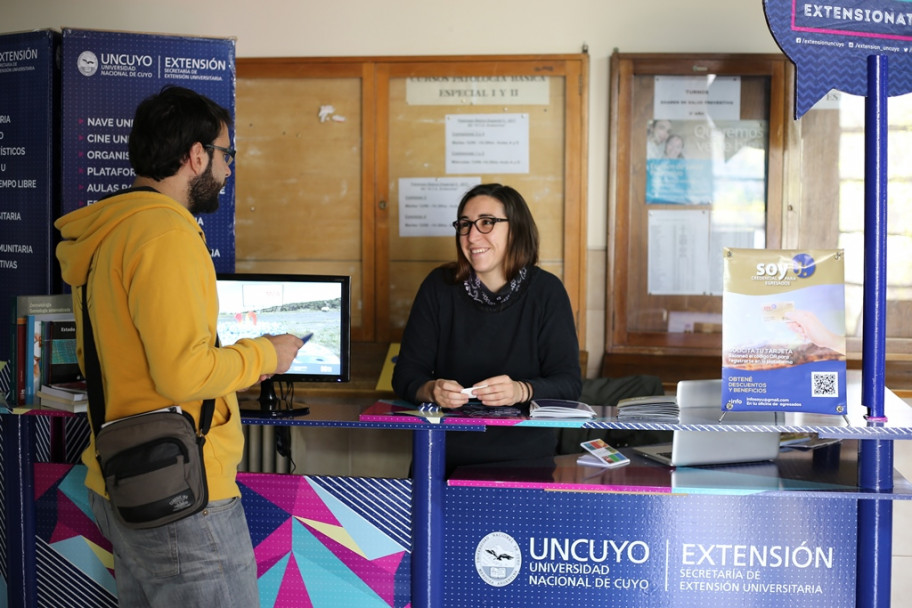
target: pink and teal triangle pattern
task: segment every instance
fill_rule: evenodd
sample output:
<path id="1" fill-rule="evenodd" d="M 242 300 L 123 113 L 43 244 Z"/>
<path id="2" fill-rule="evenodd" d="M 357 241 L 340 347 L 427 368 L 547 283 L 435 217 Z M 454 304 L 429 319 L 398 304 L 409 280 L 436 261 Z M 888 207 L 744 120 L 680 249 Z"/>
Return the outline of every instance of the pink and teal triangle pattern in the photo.
<path id="1" fill-rule="evenodd" d="M 75 537 L 81 537 L 109 552 L 110 544 L 101 534 L 94 522 L 94 518 L 88 505 L 87 491 L 83 483 L 86 469 L 83 465 L 55 464 L 44 464 L 36 465 L 34 478 L 36 510 L 40 510 L 41 516 L 36 518 L 36 534 L 51 545 Z"/>
<path id="2" fill-rule="evenodd" d="M 282 607 L 323 608 L 343 606 L 356 606 L 368 608 L 406 608 L 409 604 L 409 554 L 375 527 L 369 524 L 341 501 L 322 491 L 306 477 L 256 474 L 239 476 L 258 563 L 261 605 L 265 608 Z"/>
<path id="3" fill-rule="evenodd" d="M 95 523 L 88 505 L 87 491 L 84 485 L 85 467 L 81 465 L 39 463 L 34 466 L 35 518 L 36 537 L 46 542 L 50 549 L 73 568 L 66 573 L 58 571 L 55 579 L 46 582 L 42 589 L 47 589 L 49 593 L 55 590 L 66 593 L 72 605 L 77 605 L 81 599 L 98 598 L 100 594 L 116 604 L 116 586 L 112 570 L 107 566 L 112 562 L 110 543 L 102 536 Z"/>

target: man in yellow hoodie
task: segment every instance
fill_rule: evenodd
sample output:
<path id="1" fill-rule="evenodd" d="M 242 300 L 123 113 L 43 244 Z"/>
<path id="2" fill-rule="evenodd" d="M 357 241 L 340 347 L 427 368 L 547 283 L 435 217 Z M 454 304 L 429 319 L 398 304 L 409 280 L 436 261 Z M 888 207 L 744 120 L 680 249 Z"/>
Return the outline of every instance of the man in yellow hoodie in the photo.
<path id="1" fill-rule="evenodd" d="M 218 305 L 215 270 L 203 234 L 193 214 L 214 212 L 234 154 L 229 138 L 230 113 L 207 98 L 181 87 L 166 87 L 137 106 L 129 141 L 130 162 L 137 176 L 133 187 L 63 216 L 54 224 L 64 237 L 57 250 L 64 280 L 72 286 L 78 341 L 82 344 L 82 290 L 87 288 L 88 306 L 102 373 L 107 421 L 178 404 L 198 422 L 203 399 L 215 398 L 215 414 L 203 450 L 210 502 L 203 511 L 165 526 L 141 530 L 124 528 L 114 519 L 92 443 L 83 454 L 90 503 L 101 531 L 113 544 L 119 604 L 126 607 L 235 606 L 246 608 L 258 605 L 256 562 L 235 476 L 244 446 L 236 391 L 288 369 L 303 341 L 292 335 L 266 336 L 225 347 L 216 346 Z"/>

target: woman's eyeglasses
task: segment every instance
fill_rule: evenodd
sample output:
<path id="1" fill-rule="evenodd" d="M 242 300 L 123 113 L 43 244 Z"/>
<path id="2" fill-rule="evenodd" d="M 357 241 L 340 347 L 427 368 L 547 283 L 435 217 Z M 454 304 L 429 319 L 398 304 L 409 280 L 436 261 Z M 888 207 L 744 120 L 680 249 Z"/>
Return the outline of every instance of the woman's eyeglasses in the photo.
<path id="1" fill-rule="evenodd" d="M 230 165 L 233 161 L 236 154 L 236 150 L 232 148 L 227 148 L 212 144 L 208 144 L 203 147 L 208 149 L 217 150 L 224 154 L 224 160 L 227 165 Z"/>
<path id="2" fill-rule="evenodd" d="M 452 224 L 459 235 L 468 235 L 473 225 L 474 225 L 478 232 L 484 234 L 490 233 L 498 222 L 508 222 L 508 218 L 486 217 L 481 217 L 474 220 L 462 219 L 454 221 Z"/>

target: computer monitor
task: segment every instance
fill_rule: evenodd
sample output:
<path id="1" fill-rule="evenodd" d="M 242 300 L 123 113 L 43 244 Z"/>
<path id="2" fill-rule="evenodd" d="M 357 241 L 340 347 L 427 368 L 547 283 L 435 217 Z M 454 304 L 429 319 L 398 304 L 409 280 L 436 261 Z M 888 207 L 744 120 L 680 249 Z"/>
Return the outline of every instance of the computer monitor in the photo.
<path id="1" fill-rule="evenodd" d="M 350 277 L 337 275 L 237 274 L 220 273 L 217 277 L 219 303 L 218 332 L 222 346 L 231 345 L 243 338 L 253 338 L 268 334 L 276 335 L 290 333 L 306 340 L 288 371 L 260 383 L 259 412 L 245 412 L 245 415 L 268 417 L 306 414 L 308 408 L 293 408 L 294 382 L 348 382 L 350 378 Z M 281 400 L 277 397 L 275 387 L 280 384 Z"/>

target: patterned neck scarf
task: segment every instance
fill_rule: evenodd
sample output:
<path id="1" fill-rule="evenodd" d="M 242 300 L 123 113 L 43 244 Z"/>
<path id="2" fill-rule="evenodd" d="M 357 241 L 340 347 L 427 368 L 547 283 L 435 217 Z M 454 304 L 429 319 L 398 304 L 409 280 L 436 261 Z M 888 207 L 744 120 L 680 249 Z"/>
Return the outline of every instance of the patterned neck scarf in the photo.
<path id="1" fill-rule="evenodd" d="M 464 281 L 464 286 L 467 294 L 475 301 L 484 306 L 494 308 L 502 309 L 514 295 L 519 293 L 528 275 L 528 268 L 523 267 L 513 279 L 496 293 L 492 292 L 487 288 L 473 271 L 469 277 Z"/>

